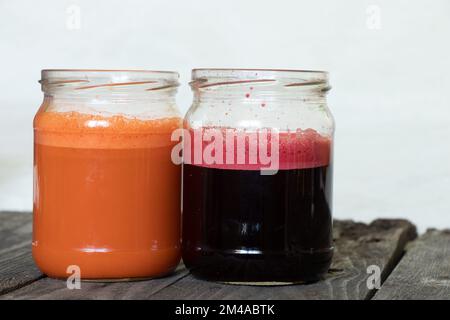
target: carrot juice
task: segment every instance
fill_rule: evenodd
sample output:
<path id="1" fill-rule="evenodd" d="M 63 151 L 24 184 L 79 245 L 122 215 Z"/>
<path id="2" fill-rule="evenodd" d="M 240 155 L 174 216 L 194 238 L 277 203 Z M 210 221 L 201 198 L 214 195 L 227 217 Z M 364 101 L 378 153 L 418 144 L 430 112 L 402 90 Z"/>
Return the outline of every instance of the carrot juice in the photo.
<path id="1" fill-rule="evenodd" d="M 34 187 L 33 256 L 41 271 L 51 277 L 64 278 L 68 276 L 67 267 L 74 265 L 80 268 L 82 279 L 115 279 L 157 277 L 172 272 L 180 261 L 180 167 L 172 163 L 170 155 L 175 142 L 171 142 L 171 133 L 182 125 L 180 117 L 172 117 L 147 120 L 119 115 L 105 116 L 75 112 L 52 112 L 41 108 L 34 120 L 35 135 L 34 166 Z"/>

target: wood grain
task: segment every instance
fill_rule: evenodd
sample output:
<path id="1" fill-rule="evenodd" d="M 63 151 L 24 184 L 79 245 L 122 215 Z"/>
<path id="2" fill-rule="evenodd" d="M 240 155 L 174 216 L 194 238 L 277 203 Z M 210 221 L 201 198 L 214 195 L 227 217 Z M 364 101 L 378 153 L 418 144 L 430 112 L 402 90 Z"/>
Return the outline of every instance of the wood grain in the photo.
<path id="1" fill-rule="evenodd" d="M 416 236 L 415 226 L 404 220 L 377 220 L 368 225 L 349 221 L 335 221 L 334 234 L 336 251 L 331 270 L 323 281 L 314 284 L 271 287 L 239 286 L 222 284 L 198 280 L 192 277 L 182 264 L 173 275 L 163 278 L 145 281 L 108 283 L 92 282 L 82 282 L 80 290 L 68 290 L 65 281 L 47 278 L 43 278 L 32 262 L 29 248 L 31 227 L 31 215 L 16 216 L 11 213 L 0 213 L 0 219 L 5 223 L 0 223 L 0 253 L 0 282 L 3 293 L 0 299 L 364 299 L 371 298 L 374 291 L 367 288 L 366 282 L 368 275 L 366 271 L 369 265 L 378 265 L 383 272 L 383 279 L 389 274 L 403 254 L 403 250 L 407 242 Z"/>
<path id="2" fill-rule="evenodd" d="M 410 299 L 414 300 L 421 299 L 450 299 L 450 230 L 436 231 L 438 230 L 428 230 L 426 233 L 407 247 L 407 252 L 401 261 L 389 276 L 384 284 L 374 297 L 374 299 L 384 300 L 387 299 Z"/>
<path id="3" fill-rule="evenodd" d="M 172 275 L 163 278 L 144 281 L 99 283 L 101 282 L 82 282 L 80 290 L 68 290 L 65 281 L 47 278 L 39 271 L 32 260 L 31 251 L 31 240 L 32 218 L 30 213 L 0 212 L 0 299 L 11 299 L 15 298 L 22 299 L 146 299 L 174 282 L 187 275 L 188 271 L 181 264 Z"/>
<path id="4" fill-rule="evenodd" d="M 121 299 L 126 300 L 130 299 L 143 300 L 148 299 L 159 291 L 171 285 L 188 274 L 188 271 L 180 264 L 175 273 L 167 277 L 151 280 L 127 282 L 81 282 L 81 289 L 67 289 L 66 281 L 48 278 L 42 279 L 22 288 L 0 297 L 0 299 L 42 299 L 57 300 L 64 299 L 71 300 L 76 299 L 95 300 Z"/>
<path id="5" fill-rule="evenodd" d="M 313 284 L 271 287 L 251 286 L 236 286 L 197 280 L 191 275 L 185 277 L 155 294 L 150 299 L 237 299 L 241 300 L 248 299 L 369 299 L 374 293 L 373 289 L 369 290 L 366 283 L 368 276 L 367 267 L 371 265 L 378 265 L 382 271 L 382 279 L 386 278 L 403 254 L 403 250 L 407 242 L 416 237 L 415 227 L 406 220 L 376 220 L 369 225 L 347 221 L 336 221 L 334 228 L 335 243 L 336 251 L 331 270 L 325 280 Z"/>
<path id="6" fill-rule="evenodd" d="M 10 212 L 0 212 L 0 295 L 9 292 L 33 282 L 43 277 L 42 273 L 35 266 L 31 256 L 31 234 L 32 222 L 30 213 Z"/>

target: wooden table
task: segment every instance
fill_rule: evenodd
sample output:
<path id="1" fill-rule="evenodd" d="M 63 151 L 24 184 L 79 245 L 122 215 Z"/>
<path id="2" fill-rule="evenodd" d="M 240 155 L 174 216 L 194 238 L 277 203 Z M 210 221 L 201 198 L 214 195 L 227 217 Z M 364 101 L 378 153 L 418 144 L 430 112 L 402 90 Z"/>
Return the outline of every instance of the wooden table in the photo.
<path id="1" fill-rule="evenodd" d="M 173 275 L 159 279 L 145 281 L 108 283 L 90 282 L 82 282 L 80 290 L 68 290 L 65 281 L 48 278 L 39 271 L 34 264 L 31 255 L 31 213 L 0 212 L 0 299 L 240 299 L 429 299 L 450 299 L 450 231 L 429 230 L 417 239 L 415 226 L 404 220 L 377 220 L 368 225 L 349 221 L 335 221 L 334 236 L 336 250 L 332 266 L 324 280 L 313 284 L 301 285 L 264 287 L 228 285 L 196 280 L 181 264 Z M 373 266 L 378 266 L 381 273 L 381 288 L 377 289 L 372 286 L 377 283 L 371 280 L 375 276 Z"/>

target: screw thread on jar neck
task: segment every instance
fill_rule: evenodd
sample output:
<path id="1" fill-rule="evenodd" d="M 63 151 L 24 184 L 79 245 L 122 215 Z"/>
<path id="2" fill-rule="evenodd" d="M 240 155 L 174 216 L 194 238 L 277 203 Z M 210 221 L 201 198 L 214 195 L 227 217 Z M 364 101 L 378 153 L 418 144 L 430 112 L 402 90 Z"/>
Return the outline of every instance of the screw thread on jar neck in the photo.
<path id="1" fill-rule="evenodd" d="M 330 88 L 328 84 L 328 73 L 320 71 L 283 70 L 273 69 L 194 69 L 192 72 L 192 79 L 191 86 L 194 92 L 194 97 L 197 101 L 216 100 L 262 100 L 303 100 L 304 102 L 319 103 L 326 101 L 326 93 Z"/>
<path id="2" fill-rule="evenodd" d="M 127 70 L 87 70 L 81 69 L 77 70 L 63 69 L 60 70 L 54 69 L 52 70 L 42 70 L 41 85 L 43 91 L 46 97 L 53 97 L 61 99 L 67 98 L 81 100 L 90 100 L 88 99 L 123 101 L 138 100 L 142 99 L 159 101 L 164 100 L 174 100 L 178 85 L 179 74 L 175 72 L 163 71 Z"/>

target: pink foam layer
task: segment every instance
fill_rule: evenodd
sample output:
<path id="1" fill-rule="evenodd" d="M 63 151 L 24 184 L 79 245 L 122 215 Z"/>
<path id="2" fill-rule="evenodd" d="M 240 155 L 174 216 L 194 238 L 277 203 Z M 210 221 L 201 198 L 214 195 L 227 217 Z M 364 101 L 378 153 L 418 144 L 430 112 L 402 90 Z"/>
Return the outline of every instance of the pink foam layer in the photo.
<path id="1" fill-rule="evenodd" d="M 273 158 L 271 151 L 274 137 L 270 132 L 267 136 L 267 140 L 251 137 L 251 133 L 244 133 L 245 144 L 243 148 L 238 149 L 237 138 L 233 139 L 232 147 L 228 147 L 229 151 L 232 155 L 227 159 L 226 151 L 227 153 L 226 130 L 229 134 L 231 129 L 215 128 L 189 129 L 191 144 L 185 144 L 184 162 L 204 167 L 223 169 L 240 170 L 255 170 L 268 169 L 270 165 L 267 160 L 272 157 L 271 162 L 275 165 L 276 157 L 276 152 Z M 331 137 L 321 135 L 316 131 L 312 129 L 307 129 L 294 132 L 282 132 L 278 133 L 278 161 L 277 170 L 284 170 L 310 168 L 326 166 L 330 163 L 331 157 L 332 142 Z M 216 160 L 222 158 L 222 161 L 213 162 L 205 160 L 204 156 L 198 157 L 199 154 L 204 155 L 205 148 L 209 148 L 207 154 L 212 154 L 215 158 L 216 154 L 215 151 L 208 152 L 214 149 L 213 146 L 214 141 L 205 141 L 205 139 L 201 139 L 202 150 L 200 154 L 197 148 L 198 144 L 198 137 L 205 134 L 208 130 L 220 130 L 223 140 L 222 157 L 218 156 Z M 260 153 L 268 155 L 265 162 L 262 158 L 261 160 Z M 238 151 L 245 156 L 238 162 Z M 191 149 L 190 155 L 186 150 Z M 197 157 L 193 156 L 197 151 Z M 262 144 L 268 146 L 263 148 Z M 253 141 L 251 145 L 249 141 Z"/>

